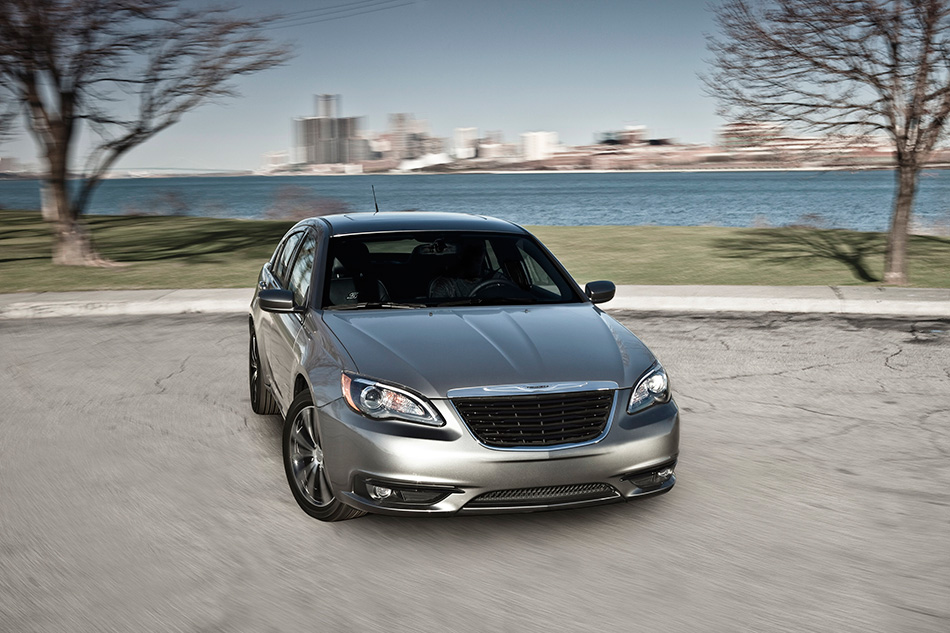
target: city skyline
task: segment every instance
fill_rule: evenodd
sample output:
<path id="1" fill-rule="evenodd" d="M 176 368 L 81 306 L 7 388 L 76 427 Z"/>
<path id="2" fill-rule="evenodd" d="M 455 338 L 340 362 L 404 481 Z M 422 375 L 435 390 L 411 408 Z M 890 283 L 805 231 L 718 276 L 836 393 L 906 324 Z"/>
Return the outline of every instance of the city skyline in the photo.
<path id="1" fill-rule="evenodd" d="M 367 131 L 384 131 L 390 114 L 405 112 L 426 120 L 433 135 L 450 139 L 457 127 L 499 131 L 508 142 L 529 131 L 554 131 L 565 145 L 591 144 L 599 133 L 644 124 L 650 137 L 673 138 L 684 143 L 710 143 L 723 120 L 715 114 L 715 102 L 704 96 L 697 73 L 704 71 L 705 34 L 714 30 L 713 19 L 703 0 L 681 0 L 671 4 L 637 0 L 578 3 L 559 0 L 467 3 L 456 0 L 433 0 L 410 2 L 324 2 L 322 10 L 300 0 L 282 3 L 281 8 L 292 19 L 268 33 L 278 39 L 296 41 L 297 56 L 286 66 L 239 81 L 240 98 L 203 107 L 125 157 L 115 168 L 255 169 L 264 153 L 291 149 L 294 144 L 291 121 L 310 112 L 314 93 L 343 94 L 342 110 L 362 118 Z M 0 155 L 36 163 L 36 151 L 22 124 L 17 138 L 0 145 Z M 352 12 L 340 14 L 333 6 L 353 6 Z M 260 11 L 246 6 L 237 11 L 252 15 Z"/>

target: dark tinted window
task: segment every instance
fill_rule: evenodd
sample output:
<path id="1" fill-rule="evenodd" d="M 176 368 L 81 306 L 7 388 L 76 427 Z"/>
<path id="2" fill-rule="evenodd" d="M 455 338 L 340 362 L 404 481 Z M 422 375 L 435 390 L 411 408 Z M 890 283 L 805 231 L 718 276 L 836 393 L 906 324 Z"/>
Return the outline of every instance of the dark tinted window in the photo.
<path id="1" fill-rule="evenodd" d="M 304 305 L 309 291 L 316 252 L 316 237 L 312 234 L 308 234 L 301 245 L 293 264 L 287 285 L 287 289 L 292 290 L 294 295 L 295 305 Z"/>
<path id="2" fill-rule="evenodd" d="M 324 307 L 358 306 L 368 303 L 410 304 L 420 306 L 561 303 L 581 300 L 555 263 L 532 237 L 520 234 L 427 231 L 343 236 L 331 238 L 323 303 Z"/>
<path id="3" fill-rule="evenodd" d="M 281 285 L 285 285 L 287 270 L 297 244 L 303 235 L 303 232 L 296 232 L 287 237 L 276 256 L 276 260 L 272 267 L 272 274 L 277 278 Z"/>

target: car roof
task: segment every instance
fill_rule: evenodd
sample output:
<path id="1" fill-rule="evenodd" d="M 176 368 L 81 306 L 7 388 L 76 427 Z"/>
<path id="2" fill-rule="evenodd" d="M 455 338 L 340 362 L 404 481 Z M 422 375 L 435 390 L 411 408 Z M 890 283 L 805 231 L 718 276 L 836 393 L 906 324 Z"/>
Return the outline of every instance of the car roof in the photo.
<path id="1" fill-rule="evenodd" d="M 443 230 L 482 231 L 512 233 L 526 233 L 527 231 L 514 223 L 486 216 L 458 213 L 407 211 L 403 212 L 362 212 L 323 216 L 312 220 L 325 222 L 330 228 L 330 235 L 341 235 L 365 233 L 429 230 Z"/>

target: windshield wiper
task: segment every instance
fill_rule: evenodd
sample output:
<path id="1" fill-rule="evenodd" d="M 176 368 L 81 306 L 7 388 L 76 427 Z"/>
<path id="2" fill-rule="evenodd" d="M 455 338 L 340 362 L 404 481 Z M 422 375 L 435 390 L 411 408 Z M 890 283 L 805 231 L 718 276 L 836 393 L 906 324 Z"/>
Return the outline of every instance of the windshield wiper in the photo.
<path id="1" fill-rule="evenodd" d="M 363 303 L 347 304 L 330 306 L 325 309 L 330 310 L 347 310 L 370 309 L 410 309 L 423 308 L 428 307 L 424 304 L 418 303 L 384 302 L 361 302 Z"/>

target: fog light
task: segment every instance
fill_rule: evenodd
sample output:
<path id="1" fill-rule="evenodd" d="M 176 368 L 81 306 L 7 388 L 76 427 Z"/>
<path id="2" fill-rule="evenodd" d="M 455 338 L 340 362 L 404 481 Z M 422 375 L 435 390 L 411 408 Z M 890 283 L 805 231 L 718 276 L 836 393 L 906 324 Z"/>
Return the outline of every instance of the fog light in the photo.
<path id="1" fill-rule="evenodd" d="M 391 488 L 375 485 L 368 486 L 371 498 L 377 501 L 385 499 L 391 496 L 393 492 Z"/>
<path id="2" fill-rule="evenodd" d="M 451 494 L 463 492 L 462 490 L 451 486 L 440 486 L 436 485 L 426 486 L 406 485 L 401 483 L 373 480 L 363 480 L 362 486 L 358 487 L 356 491 L 365 490 L 363 494 L 371 500 L 387 507 L 400 507 L 405 506 L 424 507 L 433 505 L 443 500 Z"/>
<path id="3" fill-rule="evenodd" d="M 651 491 L 664 485 L 674 478 L 674 471 L 676 463 L 674 459 L 664 464 L 661 464 L 650 470 L 629 473 L 621 478 L 630 482 L 642 491 Z"/>

